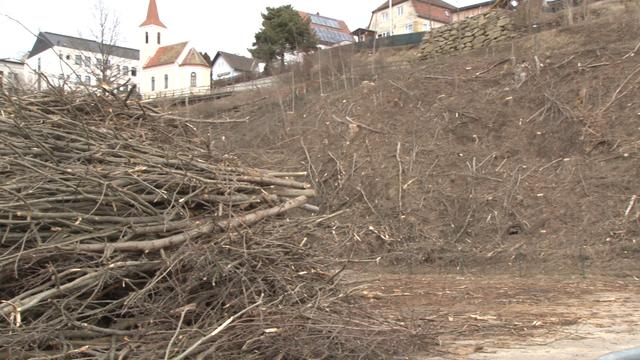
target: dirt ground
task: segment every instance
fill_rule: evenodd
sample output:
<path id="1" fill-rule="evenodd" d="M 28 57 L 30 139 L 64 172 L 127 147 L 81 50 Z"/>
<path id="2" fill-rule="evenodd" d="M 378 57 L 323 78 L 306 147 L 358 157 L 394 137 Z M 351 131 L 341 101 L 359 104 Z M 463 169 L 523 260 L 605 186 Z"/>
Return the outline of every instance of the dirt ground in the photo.
<path id="1" fill-rule="evenodd" d="M 640 345 L 636 332 L 640 322 L 639 280 L 616 280 L 608 278 L 554 277 L 540 276 L 520 279 L 509 276 L 449 276 L 426 274 L 389 274 L 389 269 L 371 269 L 348 272 L 343 279 L 345 285 L 352 286 L 355 293 L 366 299 L 369 308 L 375 315 L 403 323 L 410 329 L 431 334 L 433 338 L 423 339 L 426 353 L 407 354 L 407 359 L 593 359 L 612 351 L 618 351 Z"/>

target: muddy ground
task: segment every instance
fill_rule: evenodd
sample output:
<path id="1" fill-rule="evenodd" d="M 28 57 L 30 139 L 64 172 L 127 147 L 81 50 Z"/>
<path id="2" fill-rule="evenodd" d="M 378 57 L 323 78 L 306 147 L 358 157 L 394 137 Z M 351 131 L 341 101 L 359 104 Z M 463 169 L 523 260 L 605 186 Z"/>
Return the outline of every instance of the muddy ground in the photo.
<path id="1" fill-rule="evenodd" d="M 640 324 L 640 308 L 638 280 L 613 280 L 609 278 L 554 277 L 542 276 L 515 279 L 510 276 L 468 276 L 421 274 L 390 274 L 387 269 L 358 269 L 346 275 L 344 284 L 355 288 L 355 293 L 365 299 L 372 314 L 399 322 L 416 332 L 434 335 L 422 340 L 423 351 L 419 347 L 405 358 L 412 359 L 594 359 L 606 353 L 640 345 L 636 330 Z"/>

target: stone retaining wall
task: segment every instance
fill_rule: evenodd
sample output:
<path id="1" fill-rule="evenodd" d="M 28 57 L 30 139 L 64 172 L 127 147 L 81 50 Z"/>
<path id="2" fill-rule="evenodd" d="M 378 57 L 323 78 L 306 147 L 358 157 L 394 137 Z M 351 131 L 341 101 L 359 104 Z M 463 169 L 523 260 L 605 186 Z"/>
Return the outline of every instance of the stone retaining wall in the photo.
<path id="1" fill-rule="evenodd" d="M 422 58 L 430 58 L 438 55 L 483 47 L 493 43 L 507 40 L 516 36 L 515 28 L 510 13 L 506 11 L 491 11 L 452 24 L 434 29 L 426 34 L 423 41 L 420 52 Z"/>

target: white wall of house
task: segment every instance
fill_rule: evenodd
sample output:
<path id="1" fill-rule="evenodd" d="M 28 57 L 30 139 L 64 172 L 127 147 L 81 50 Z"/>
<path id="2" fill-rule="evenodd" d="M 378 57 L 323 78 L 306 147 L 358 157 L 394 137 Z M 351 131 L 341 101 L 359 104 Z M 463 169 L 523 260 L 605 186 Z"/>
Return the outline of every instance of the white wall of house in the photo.
<path id="1" fill-rule="evenodd" d="M 4 61 L 0 60 L 0 80 L 1 82 L 0 87 L 22 87 L 26 85 L 25 78 L 25 65 L 9 61 Z"/>
<path id="2" fill-rule="evenodd" d="M 372 14 L 369 29 L 377 32 L 378 36 L 387 36 L 404 34 L 422 31 L 427 31 L 433 28 L 439 27 L 446 24 L 440 22 L 419 17 L 410 1 L 405 2 L 394 6 L 390 10 L 387 8 Z M 393 21 L 393 30 L 391 27 L 391 16 Z"/>
<path id="3" fill-rule="evenodd" d="M 58 86 L 66 85 L 70 88 L 77 88 L 83 85 L 96 86 L 101 75 L 97 67 L 97 62 L 102 60 L 99 53 L 88 52 L 56 46 L 26 60 L 26 80 L 34 89 L 43 90 L 48 86 L 46 81 L 40 78 L 38 74 L 45 76 L 53 85 Z M 127 59 L 114 56 L 110 56 L 112 68 L 116 75 L 115 84 L 122 84 L 126 82 L 137 85 L 140 74 L 138 60 Z"/>
<path id="4" fill-rule="evenodd" d="M 212 70 L 212 79 L 213 81 L 230 78 L 243 74 L 236 70 L 229 65 L 226 61 L 223 56 L 219 56 L 216 61 L 213 65 Z"/>

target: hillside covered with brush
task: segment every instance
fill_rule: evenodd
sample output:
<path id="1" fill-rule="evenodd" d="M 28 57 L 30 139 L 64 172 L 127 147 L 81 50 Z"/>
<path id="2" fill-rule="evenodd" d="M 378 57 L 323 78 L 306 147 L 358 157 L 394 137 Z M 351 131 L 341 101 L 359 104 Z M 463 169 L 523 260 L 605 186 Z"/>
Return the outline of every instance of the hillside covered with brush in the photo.
<path id="1" fill-rule="evenodd" d="M 593 8 L 594 15 L 569 26 L 548 25 L 522 30 L 520 37 L 488 47 L 424 60 L 412 60 L 411 66 L 387 70 L 361 54 L 346 60 L 341 53 L 333 60 L 347 70 L 336 76 L 309 74 L 304 93 L 286 97 L 275 91 L 255 94 L 256 101 L 230 99 L 198 109 L 203 117 L 209 115 L 251 119 L 245 124 L 204 128 L 202 132 L 213 147 L 249 162 L 269 163 L 274 166 L 308 170 L 320 196 L 316 201 L 325 213 L 339 212 L 336 238 L 347 255 L 353 252 L 397 264 L 407 263 L 441 267 L 514 269 L 526 264 L 548 272 L 583 272 L 593 268 L 621 271 L 637 271 L 640 252 L 637 194 L 640 183 L 640 88 L 640 68 L 638 10 L 630 4 L 609 3 Z M 355 61 L 357 69 L 370 68 L 370 73 L 353 77 L 353 64 L 344 61 Z"/>

